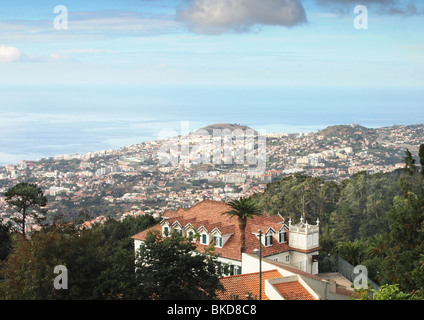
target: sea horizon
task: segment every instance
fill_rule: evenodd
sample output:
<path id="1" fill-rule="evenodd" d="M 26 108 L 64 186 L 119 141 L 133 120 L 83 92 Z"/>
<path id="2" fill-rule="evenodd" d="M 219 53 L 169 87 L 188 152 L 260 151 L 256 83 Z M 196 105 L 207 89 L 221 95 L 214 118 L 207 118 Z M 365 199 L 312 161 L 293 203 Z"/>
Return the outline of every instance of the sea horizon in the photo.
<path id="1" fill-rule="evenodd" d="M 420 87 L 318 86 L 241 86 L 215 85 L 205 86 L 151 85 L 77 86 L 0 86 L 0 101 L 3 117 L 0 121 L 2 132 L 0 139 L 0 166 L 17 163 L 21 160 L 35 161 L 39 159 L 68 154 L 84 154 L 100 150 L 117 149 L 130 145 L 158 139 L 161 130 L 173 130 L 179 132 L 183 121 L 189 121 L 190 131 L 217 123 L 237 123 L 270 133 L 290 133 L 315 132 L 333 125 L 347 125 L 355 123 L 370 128 L 419 124 L 419 119 L 424 119 L 424 111 L 419 107 L 424 95 Z"/>

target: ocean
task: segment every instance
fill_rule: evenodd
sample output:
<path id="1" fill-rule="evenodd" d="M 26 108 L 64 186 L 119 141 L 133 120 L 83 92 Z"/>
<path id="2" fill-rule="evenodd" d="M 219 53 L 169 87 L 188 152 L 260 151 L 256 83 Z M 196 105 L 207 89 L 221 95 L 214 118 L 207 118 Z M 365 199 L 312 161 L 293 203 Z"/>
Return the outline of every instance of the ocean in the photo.
<path id="1" fill-rule="evenodd" d="M 191 131 L 215 123 L 234 123 L 246 125 L 258 130 L 262 129 L 268 132 L 314 132 L 332 125 L 357 123 L 370 128 L 424 123 L 424 93 L 421 88 L 405 87 L 330 87 L 270 86 L 264 87 L 244 86 L 121 86 L 41 86 L 37 87 L 17 86 L 0 86 L 0 165 L 15 164 L 21 160 L 34 160 L 57 155 L 92 152 L 98 150 L 115 149 L 149 140 L 156 140 L 164 129 L 180 132 L 182 121 L 189 121 Z"/>

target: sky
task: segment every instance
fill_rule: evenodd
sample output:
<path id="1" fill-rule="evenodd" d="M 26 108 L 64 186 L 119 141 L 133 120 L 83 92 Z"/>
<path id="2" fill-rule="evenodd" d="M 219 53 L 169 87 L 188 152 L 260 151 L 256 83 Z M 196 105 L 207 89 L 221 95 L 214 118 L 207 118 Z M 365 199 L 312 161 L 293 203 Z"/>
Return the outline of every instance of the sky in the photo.
<path id="1" fill-rule="evenodd" d="M 0 85 L 116 85 L 163 84 L 212 85 L 384 85 L 420 86 L 424 84 L 423 39 L 423 8 L 419 1 L 370 0 L 364 1 L 311 0 L 307 1 L 289 0 L 122 0 L 67 1 L 17 1 L 3 0 L 0 5 Z M 368 29 L 357 30 L 354 26 L 354 7 L 365 3 L 368 10 Z M 63 16 L 63 11 L 53 12 L 59 4 L 67 8 L 67 29 L 55 29 L 55 20 Z"/>
<path id="2" fill-rule="evenodd" d="M 51 146 L 66 146 L 71 150 L 80 150 L 86 139 L 85 151 L 100 148 L 100 139 L 107 140 L 112 148 L 156 135 L 158 128 L 171 124 L 175 129 L 180 121 L 191 120 L 194 126 L 204 125 L 211 121 L 255 123 L 252 119 L 262 119 L 257 124 L 276 131 L 322 126 L 323 122 L 314 122 L 319 116 L 328 118 L 328 124 L 359 121 L 367 125 L 406 124 L 416 122 L 424 115 L 422 109 L 424 78 L 424 4 L 418 0 L 213 0 L 74 0 L 70 1 L 44 0 L 1 0 L 0 5 L 0 113 L 0 159 L 0 164 L 25 156 L 25 143 L 39 147 L 28 156 L 65 151 Z M 293 109 L 297 111 L 297 121 L 286 121 L 286 127 L 279 126 Z M 72 126 L 80 130 L 78 137 L 69 133 Z M 334 113 L 342 107 L 344 116 Z M 144 128 L 144 133 L 134 133 Z"/>

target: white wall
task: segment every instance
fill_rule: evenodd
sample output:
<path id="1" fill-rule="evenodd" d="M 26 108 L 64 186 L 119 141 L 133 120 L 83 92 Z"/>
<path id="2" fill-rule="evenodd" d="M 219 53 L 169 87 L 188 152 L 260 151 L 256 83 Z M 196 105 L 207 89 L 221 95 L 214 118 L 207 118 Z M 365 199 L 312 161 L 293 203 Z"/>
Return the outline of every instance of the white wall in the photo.
<path id="1" fill-rule="evenodd" d="M 243 253 L 242 256 L 242 270 L 243 274 L 259 272 L 259 259 L 258 257 Z M 290 276 L 294 274 L 290 272 L 279 268 L 274 265 L 267 262 L 262 259 L 262 271 L 268 271 L 278 269 L 283 276 Z"/>
<path id="2" fill-rule="evenodd" d="M 297 276 L 322 299 L 327 300 L 349 300 L 349 297 L 344 295 L 338 294 L 335 291 L 335 282 L 326 280 L 321 280 L 305 276 L 300 276 L 274 264 L 270 263 L 262 258 L 262 271 L 278 270 L 283 277 Z M 259 258 L 255 256 L 243 253 L 242 258 L 242 270 L 243 274 L 259 272 Z"/>

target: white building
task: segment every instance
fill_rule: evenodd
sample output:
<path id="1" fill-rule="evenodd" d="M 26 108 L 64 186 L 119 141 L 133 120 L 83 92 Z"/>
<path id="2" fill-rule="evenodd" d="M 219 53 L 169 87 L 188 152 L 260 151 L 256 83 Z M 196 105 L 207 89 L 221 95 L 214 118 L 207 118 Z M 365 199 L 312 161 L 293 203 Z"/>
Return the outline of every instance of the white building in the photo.
<path id="1" fill-rule="evenodd" d="M 165 211 L 159 224 L 133 236 L 135 252 L 141 248 L 149 231 L 156 230 L 165 238 L 177 233 L 191 239 L 196 245 L 196 250 L 201 252 L 213 245 L 221 266 L 228 266 L 229 276 L 243 276 L 260 271 L 257 254 L 260 249 L 263 271 L 278 269 L 279 275 L 290 278 L 315 292 L 310 295 L 316 299 L 347 299 L 352 292 L 344 291 L 339 288 L 339 293 L 336 292 L 337 285 L 333 282 L 319 277 L 318 255 L 320 250 L 319 243 L 319 220 L 313 226 L 302 220 L 294 225 L 290 219 L 286 225 L 284 218 L 279 215 L 271 216 L 264 214 L 247 220 L 245 249 L 244 253 L 241 252 L 240 231 L 237 217 L 230 217 L 224 213 L 231 209 L 226 203 L 217 201 L 205 200 L 187 209 L 181 208 L 176 211 Z M 271 285 L 270 290 L 274 292 L 271 297 L 277 297 L 278 293 L 275 288 L 280 288 L 285 285 Z M 272 284 L 285 283 L 288 279 L 272 280 Z M 310 284 L 304 285 L 307 280 Z"/>

